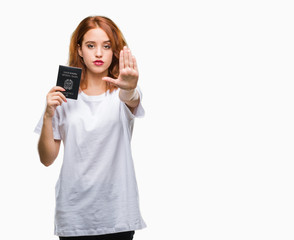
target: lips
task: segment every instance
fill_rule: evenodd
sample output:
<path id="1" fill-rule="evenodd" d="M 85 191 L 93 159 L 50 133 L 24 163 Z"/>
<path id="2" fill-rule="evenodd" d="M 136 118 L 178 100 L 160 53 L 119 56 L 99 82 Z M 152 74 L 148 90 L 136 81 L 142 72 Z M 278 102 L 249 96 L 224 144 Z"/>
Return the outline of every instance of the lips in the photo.
<path id="1" fill-rule="evenodd" d="M 105 63 L 101 60 L 98 60 L 94 61 L 94 63 L 96 66 L 100 66 L 104 64 Z"/>

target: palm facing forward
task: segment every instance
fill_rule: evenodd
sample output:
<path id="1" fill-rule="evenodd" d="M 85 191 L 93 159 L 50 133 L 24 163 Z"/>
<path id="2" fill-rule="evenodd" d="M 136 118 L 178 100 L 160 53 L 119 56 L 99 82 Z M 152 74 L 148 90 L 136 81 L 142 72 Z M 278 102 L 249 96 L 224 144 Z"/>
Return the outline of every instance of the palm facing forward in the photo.
<path id="1" fill-rule="evenodd" d="M 103 77 L 102 80 L 109 82 L 113 84 L 121 89 L 126 90 L 132 90 L 136 88 L 139 76 L 138 71 L 136 60 L 134 56 L 132 56 L 130 49 L 125 46 L 121 52 L 120 51 L 119 66 L 119 71 L 120 73 L 117 79 L 109 78 L 111 77 Z"/>

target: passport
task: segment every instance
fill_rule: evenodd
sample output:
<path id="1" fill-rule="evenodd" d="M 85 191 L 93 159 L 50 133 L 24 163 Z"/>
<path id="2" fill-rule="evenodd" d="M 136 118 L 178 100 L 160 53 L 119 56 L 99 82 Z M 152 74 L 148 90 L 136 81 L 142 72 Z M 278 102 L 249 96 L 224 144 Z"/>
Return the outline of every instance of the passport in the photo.
<path id="1" fill-rule="evenodd" d="M 57 80 L 56 86 L 59 86 L 65 89 L 67 91 L 61 91 L 65 96 L 67 98 L 73 99 L 77 100 L 78 96 L 79 89 L 81 77 L 82 70 L 81 68 L 59 65 L 58 75 Z"/>

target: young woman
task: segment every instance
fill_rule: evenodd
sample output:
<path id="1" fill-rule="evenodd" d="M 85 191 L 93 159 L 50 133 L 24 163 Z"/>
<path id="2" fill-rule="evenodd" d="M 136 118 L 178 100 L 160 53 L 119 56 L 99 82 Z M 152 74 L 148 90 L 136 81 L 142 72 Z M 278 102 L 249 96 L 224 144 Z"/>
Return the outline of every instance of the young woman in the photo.
<path id="1" fill-rule="evenodd" d="M 140 214 L 138 192 L 133 163 L 130 144 L 134 121 L 134 117 L 141 117 L 145 114 L 141 102 L 141 92 L 137 86 L 138 78 L 138 70 L 136 60 L 127 46 L 122 34 L 113 21 L 108 18 L 99 16 L 85 18 L 78 26 L 72 36 L 70 44 L 69 66 L 83 68 L 79 94 L 77 100 L 67 99 L 61 92 L 66 90 L 56 86 L 48 92 L 46 109 L 34 131 L 40 134 L 38 149 L 41 162 L 46 166 L 51 165 L 57 157 L 62 139 L 64 146 L 64 155 L 62 167 L 56 186 L 55 233 L 61 239 L 133 239 L 134 231 L 146 227 L 145 223 Z"/>

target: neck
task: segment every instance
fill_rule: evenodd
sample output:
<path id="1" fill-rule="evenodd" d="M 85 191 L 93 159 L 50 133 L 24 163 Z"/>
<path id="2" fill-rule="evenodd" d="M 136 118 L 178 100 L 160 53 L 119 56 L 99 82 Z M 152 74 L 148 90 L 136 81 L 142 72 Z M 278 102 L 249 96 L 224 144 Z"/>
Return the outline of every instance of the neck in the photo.
<path id="1" fill-rule="evenodd" d="M 95 74 L 88 72 L 87 73 L 86 77 L 87 81 L 87 87 L 85 90 L 84 88 L 84 92 L 90 95 L 98 95 L 104 93 L 106 90 L 106 82 L 102 80 L 102 78 L 107 76 L 107 73 L 103 73 L 99 74 L 95 73 Z"/>

